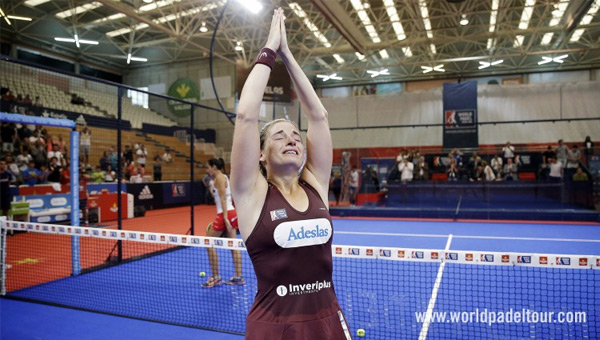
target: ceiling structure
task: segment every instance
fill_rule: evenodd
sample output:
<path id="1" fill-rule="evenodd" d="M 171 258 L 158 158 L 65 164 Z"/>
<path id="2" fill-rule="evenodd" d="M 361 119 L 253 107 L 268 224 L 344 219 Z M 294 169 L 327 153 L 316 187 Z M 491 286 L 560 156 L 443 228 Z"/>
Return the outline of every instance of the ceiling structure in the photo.
<path id="1" fill-rule="evenodd" d="M 600 68 L 600 0 L 275 0 L 106 0 L 86 1 L 64 0 L 2 0 L 0 7 L 0 36 L 2 40 L 30 50 L 44 52 L 117 70 L 149 65 L 208 58 L 215 26 L 219 23 L 214 43 L 214 57 L 233 64 L 240 61 L 249 65 L 266 41 L 273 7 L 283 6 L 287 15 L 289 45 L 299 62 L 316 86 L 331 86 L 444 78 L 450 78 L 565 70 Z M 246 7 L 255 2 L 263 7 L 254 13 Z M 72 41 L 58 41 L 54 38 L 66 38 Z M 32 18 L 28 22 L 17 17 Z"/>

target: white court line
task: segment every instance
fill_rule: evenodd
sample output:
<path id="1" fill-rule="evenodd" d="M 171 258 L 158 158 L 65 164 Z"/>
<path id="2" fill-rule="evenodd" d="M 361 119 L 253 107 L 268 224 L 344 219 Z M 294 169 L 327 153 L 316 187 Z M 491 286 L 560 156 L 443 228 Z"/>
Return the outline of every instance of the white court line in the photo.
<path id="1" fill-rule="evenodd" d="M 446 262 L 442 261 L 440 264 L 437 275 L 436 280 L 433 287 L 431 297 L 429 301 L 428 307 L 418 340 L 425 340 L 427 337 L 428 331 L 432 318 L 433 312 L 437 298 L 438 292 L 440 287 L 444 269 Z M 450 247 L 452 240 L 453 236 L 454 235 L 450 234 L 445 247 L 445 251 L 448 251 Z"/>
<path id="2" fill-rule="evenodd" d="M 487 236 L 465 235 L 453 235 L 453 238 L 476 239 L 491 239 L 516 240 L 539 241 L 547 241 L 570 242 L 581 242 L 600 243 L 600 240 L 590 239 L 577 239 L 555 238 L 539 238 L 521 237 L 499 236 Z M 394 236 L 417 237 L 445 238 L 449 236 L 448 234 L 423 234 L 401 233 L 388 233 L 366 232 L 337 231 L 333 232 L 336 234 L 363 235 L 384 236 Z"/>

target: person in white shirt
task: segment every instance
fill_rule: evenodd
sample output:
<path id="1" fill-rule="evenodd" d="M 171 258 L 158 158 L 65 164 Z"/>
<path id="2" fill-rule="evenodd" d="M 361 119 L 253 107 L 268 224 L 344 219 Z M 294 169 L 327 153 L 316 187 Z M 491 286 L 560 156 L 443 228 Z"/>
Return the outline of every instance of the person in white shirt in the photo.
<path id="1" fill-rule="evenodd" d="M 146 148 L 142 145 L 140 145 L 140 148 L 136 150 L 137 160 L 138 164 L 143 168 L 145 168 L 146 163 L 146 159 L 147 153 Z"/>
<path id="2" fill-rule="evenodd" d="M 500 176 L 502 172 L 503 168 L 503 159 L 501 158 L 496 154 L 492 160 L 491 161 L 491 168 L 495 171 L 496 175 Z"/>
<path id="3" fill-rule="evenodd" d="M 172 156 L 171 156 L 169 151 L 167 150 L 165 150 L 165 152 L 162 157 L 162 160 L 166 163 L 170 163 L 172 160 Z"/>
<path id="4" fill-rule="evenodd" d="M 562 162 L 558 161 L 554 158 L 550 158 L 550 171 L 549 178 L 551 182 L 561 182 L 563 177 L 563 167 Z"/>
<path id="5" fill-rule="evenodd" d="M 349 199 L 352 206 L 356 203 L 356 197 L 358 192 L 359 180 L 359 172 L 356 166 L 354 166 L 350 174 L 349 189 Z"/>
<path id="6" fill-rule="evenodd" d="M 17 156 L 17 165 L 18 165 L 21 172 L 22 172 L 28 169 L 28 166 L 29 162 L 33 160 L 32 156 L 28 152 L 27 148 L 24 147 L 21 154 Z"/>
<path id="7" fill-rule="evenodd" d="M 514 158 L 514 148 L 511 144 L 510 141 L 507 141 L 506 145 L 502 148 L 502 151 L 504 155 L 504 158 L 505 160 Z"/>
<path id="8" fill-rule="evenodd" d="M 89 165 L 89 157 L 91 146 L 91 131 L 86 127 L 88 126 L 84 126 L 81 132 L 80 137 L 80 142 L 81 150 L 83 153 L 83 163 Z"/>
<path id="9" fill-rule="evenodd" d="M 56 157 L 58 162 L 59 166 L 65 166 L 65 160 L 63 154 L 59 151 L 59 147 L 57 143 L 53 144 L 53 148 L 52 151 L 48 152 L 48 157 L 46 157 L 50 160 L 54 157 Z"/>
<path id="10" fill-rule="evenodd" d="M 485 181 L 494 181 L 496 180 L 496 176 L 492 168 L 488 165 L 487 161 L 484 161 L 483 160 L 482 165 L 484 169 L 483 171 L 485 176 Z"/>
<path id="11" fill-rule="evenodd" d="M 412 181 L 413 179 L 414 173 L 414 164 L 411 162 L 409 162 L 408 158 L 405 158 L 398 166 L 401 173 L 401 181 Z"/>

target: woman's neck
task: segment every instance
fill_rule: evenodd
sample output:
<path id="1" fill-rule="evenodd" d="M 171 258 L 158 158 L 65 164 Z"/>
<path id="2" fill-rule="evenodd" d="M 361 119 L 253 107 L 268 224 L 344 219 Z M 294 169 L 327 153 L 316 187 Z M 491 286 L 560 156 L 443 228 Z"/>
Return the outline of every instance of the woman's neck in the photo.
<path id="1" fill-rule="evenodd" d="M 270 183 L 274 185 L 282 192 L 287 194 L 293 192 L 297 188 L 299 183 L 297 175 L 289 175 L 287 176 L 268 176 L 267 179 Z"/>

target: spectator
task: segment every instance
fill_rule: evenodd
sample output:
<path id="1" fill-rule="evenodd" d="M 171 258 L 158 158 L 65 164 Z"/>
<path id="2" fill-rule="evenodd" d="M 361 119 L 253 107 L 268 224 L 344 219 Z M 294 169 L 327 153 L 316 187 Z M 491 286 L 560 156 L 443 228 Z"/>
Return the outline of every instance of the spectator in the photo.
<path id="1" fill-rule="evenodd" d="M 47 157 L 47 153 L 45 148 L 39 141 L 34 145 L 32 145 L 31 152 L 33 159 L 36 164 L 36 168 L 41 168 L 41 165 L 47 165 L 48 161 Z"/>
<path id="2" fill-rule="evenodd" d="M 353 166 L 350 174 L 349 187 L 349 196 L 350 203 L 351 205 L 355 205 L 358 191 L 359 183 L 359 172 L 356 166 Z"/>
<path id="3" fill-rule="evenodd" d="M 401 181 L 403 182 L 412 181 L 414 176 L 414 164 L 408 160 L 410 159 L 408 158 L 404 158 L 402 162 L 400 162 L 399 166 L 399 170 L 401 174 Z"/>
<path id="4" fill-rule="evenodd" d="M 110 163 L 108 155 L 108 151 L 104 151 L 102 156 L 99 160 L 99 164 L 100 168 L 102 171 L 106 171 L 107 167 Z"/>
<path id="5" fill-rule="evenodd" d="M 17 165 L 18 165 L 21 172 L 24 172 L 28 167 L 29 162 L 33 160 L 32 156 L 28 153 L 28 148 L 24 147 L 23 147 L 20 154 L 17 157 Z"/>
<path id="6" fill-rule="evenodd" d="M 125 176 L 127 180 L 130 180 L 131 177 L 137 175 L 137 170 L 133 161 L 128 161 L 127 159 L 126 163 L 125 172 Z"/>
<path id="7" fill-rule="evenodd" d="M 504 159 L 505 163 L 509 163 L 507 161 L 508 158 L 512 159 L 514 158 L 514 154 L 515 148 L 511 145 L 510 141 L 507 141 L 506 145 L 502 148 L 503 156 L 504 154 Z"/>
<path id="8" fill-rule="evenodd" d="M 154 158 L 153 169 L 154 181 L 161 181 L 162 179 L 162 160 L 158 152 L 157 152 L 155 157 Z"/>
<path id="9" fill-rule="evenodd" d="M 49 157 L 50 161 L 49 169 L 48 182 L 57 183 L 59 183 L 61 179 L 61 165 L 59 162 L 57 156 L 52 156 L 54 157 Z"/>
<path id="10" fill-rule="evenodd" d="M 71 103 L 77 105 L 85 105 L 85 103 L 84 99 L 76 94 L 72 94 L 71 97 Z"/>
<path id="11" fill-rule="evenodd" d="M 114 149 L 115 148 L 111 146 L 109 149 L 109 162 L 113 170 L 117 168 L 118 160 L 118 156 Z"/>
<path id="12" fill-rule="evenodd" d="M 580 163 L 581 156 L 581 152 L 579 150 L 577 145 L 573 145 L 573 147 L 569 150 L 568 151 L 568 155 L 567 168 L 570 168 L 575 169 L 579 167 Z"/>
<path id="13" fill-rule="evenodd" d="M 507 158 L 506 161 L 507 162 L 504 167 L 503 172 L 503 177 L 505 181 L 514 181 L 518 180 L 517 173 L 517 168 L 516 164 L 513 163 L 513 159 L 511 158 Z"/>
<path id="14" fill-rule="evenodd" d="M 125 145 L 125 150 L 123 154 L 123 157 L 126 162 L 133 162 L 133 153 L 130 145 Z"/>
<path id="15" fill-rule="evenodd" d="M 36 96 L 34 101 L 33 102 L 33 106 L 36 107 L 42 107 L 43 105 L 41 100 L 39 96 Z"/>
<path id="16" fill-rule="evenodd" d="M 10 209 L 10 183 L 13 178 L 12 174 L 7 170 L 7 163 L 3 158 L 0 162 L 0 208 L 2 212 L 2 215 L 7 216 Z"/>
<path id="17" fill-rule="evenodd" d="M 557 160 L 562 164 L 563 169 L 565 168 L 567 164 L 568 152 L 568 147 L 564 144 L 562 139 L 558 140 L 558 145 L 555 151 Z"/>
<path id="18" fill-rule="evenodd" d="M 496 180 L 496 176 L 492 168 L 493 167 L 490 167 L 486 161 L 483 161 L 482 164 L 483 170 L 485 177 L 485 181 L 491 182 Z"/>
<path id="19" fill-rule="evenodd" d="M 476 171 L 479 166 L 481 166 L 482 159 L 481 158 L 477 153 L 475 150 L 472 154 L 472 155 L 469 160 L 468 167 L 469 172 L 471 177 Z"/>
<path id="20" fill-rule="evenodd" d="M 64 165 L 65 163 L 66 165 L 66 161 L 58 145 L 58 143 L 54 143 L 53 145 L 52 143 L 52 151 L 48 152 L 47 157 L 51 161 L 53 157 L 57 159 L 57 164 L 59 167 Z"/>
<path id="21" fill-rule="evenodd" d="M 551 158 L 550 161 L 550 169 L 549 180 L 552 182 L 561 182 L 562 180 L 564 169 L 561 161 L 560 163 L 556 158 Z"/>
<path id="22" fill-rule="evenodd" d="M 40 167 L 40 175 L 38 179 L 37 184 L 45 184 L 48 182 L 48 178 L 50 174 L 50 172 L 46 164 L 42 164 Z"/>
<path id="23" fill-rule="evenodd" d="M 456 160 L 455 158 L 450 158 L 450 163 L 446 171 L 448 177 L 448 181 L 458 181 L 459 171 Z"/>
<path id="24" fill-rule="evenodd" d="M 30 137 L 29 138 L 29 143 L 32 145 L 34 145 L 38 143 L 44 145 L 45 145 L 45 143 L 44 139 L 39 136 L 40 131 L 36 129 L 32 132 L 32 136 Z"/>
<path id="25" fill-rule="evenodd" d="M 102 170 L 100 166 L 96 166 L 94 172 L 92 172 L 91 177 L 91 181 L 94 183 L 101 183 L 103 182 L 105 178 L 105 174 Z"/>
<path id="26" fill-rule="evenodd" d="M 87 126 L 84 126 L 81 132 L 80 139 L 81 152 L 83 152 L 83 163 L 89 166 L 89 157 L 91 146 L 91 132 L 88 128 Z"/>
<path id="27" fill-rule="evenodd" d="M 594 144 L 591 140 L 590 136 L 586 136 L 583 147 L 584 149 L 584 153 L 586 160 L 586 165 L 590 166 L 589 165 L 589 161 L 591 155 L 592 156 L 594 153 Z"/>
<path id="28" fill-rule="evenodd" d="M 588 175 L 584 172 L 583 171 L 582 167 L 578 167 L 575 174 L 573 176 L 573 181 L 587 181 L 589 180 Z"/>
<path id="29" fill-rule="evenodd" d="M 332 182 L 330 186 L 334 195 L 336 203 L 336 207 L 337 205 L 338 207 L 340 198 L 342 186 L 342 180 L 341 175 L 339 171 L 335 171 L 332 178 Z"/>
<path id="30" fill-rule="evenodd" d="M 140 144 L 140 146 L 137 150 L 136 152 L 137 158 L 137 162 L 141 168 L 145 168 L 146 164 L 147 151 L 143 144 Z"/>
<path id="31" fill-rule="evenodd" d="M 24 142 L 29 140 L 29 136 L 30 138 L 32 135 L 32 131 L 27 124 L 22 124 L 20 128 L 17 129 L 17 134 L 19 139 L 20 139 Z"/>
<path id="32" fill-rule="evenodd" d="M 17 139 L 17 133 L 15 124 L 7 122 L 2 122 L 0 130 L 0 139 L 2 142 L 2 152 L 6 152 L 13 153 L 14 151 L 14 144 Z"/>
<path id="33" fill-rule="evenodd" d="M 58 140 L 56 143 L 58 144 L 59 150 L 63 155 L 65 155 L 67 151 L 67 149 L 65 141 L 63 139 L 62 134 L 59 134 L 58 136 Z"/>
<path id="34" fill-rule="evenodd" d="M 61 173 L 60 180 L 61 185 L 70 185 L 71 174 L 70 173 L 70 167 L 68 164 L 62 169 Z"/>
<path id="35" fill-rule="evenodd" d="M 22 178 L 20 169 L 18 165 L 10 154 L 9 153 L 6 157 L 6 162 L 8 171 L 10 171 L 13 176 L 13 181 L 15 184 L 19 184 L 22 182 Z"/>
<path id="36" fill-rule="evenodd" d="M 83 165 L 79 169 L 80 174 L 79 175 L 79 204 L 82 215 L 81 223 L 86 227 L 89 223 L 89 212 L 87 202 L 88 204 L 88 197 L 87 184 L 91 179 L 90 175 L 85 172 Z"/>
<path id="37" fill-rule="evenodd" d="M 41 176 L 41 172 L 37 169 L 35 167 L 35 163 L 34 161 L 30 161 L 28 165 L 28 168 L 24 171 L 23 172 L 23 179 L 25 184 L 28 185 L 32 186 L 36 184 L 37 184 L 38 180 Z"/>
<path id="38" fill-rule="evenodd" d="M 454 159 L 455 159 L 456 163 L 455 165 L 457 169 L 459 169 L 463 167 L 463 159 L 462 154 L 459 149 L 455 148 L 455 150 L 454 148 L 449 156 L 450 157 Z"/>
<path id="39" fill-rule="evenodd" d="M 379 179 L 376 171 L 373 167 L 372 165 L 369 165 L 366 170 L 363 179 L 363 188 L 365 188 L 365 192 L 370 193 L 374 193 L 379 192 Z"/>
<path id="40" fill-rule="evenodd" d="M 541 175 L 542 180 L 543 179 L 547 179 L 549 175 L 550 169 L 550 159 L 555 158 L 556 158 L 556 153 L 552 150 L 552 146 L 548 145 L 547 150 L 542 153 Z"/>
<path id="41" fill-rule="evenodd" d="M 480 165 L 479 165 L 472 174 L 470 178 L 469 179 L 470 182 L 479 182 L 484 181 L 485 177 L 484 170 L 483 172 L 483 167 Z"/>
<path id="42" fill-rule="evenodd" d="M 213 188 L 214 182 L 213 178 L 210 174 L 206 173 L 203 179 L 203 181 L 205 189 L 205 196 L 206 204 L 209 205 L 215 205 L 214 198 L 212 194 L 211 188 Z"/>
<path id="43" fill-rule="evenodd" d="M 108 182 L 114 182 L 116 179 L 116 173 L 113 169 L 111 164 L 107 164 L 107 169 L 105 173 L 105 181 Z"/>
<path id="44" fill-rule="evenodd" d="M 165 149 L 165 152 L 162 157 L 163 161 L 168 164 L 172 162 L 172 158 L 168 149 Z"/>
<path id="45" fill-rule="evenodd" d="M 491 161 L 491 167 L 494 171 L 497 177 L 500 177 L 502 173 L 503 169 L 503 159 L 501 158 L 496 154 L 492 160 Z"/>
<path id="46" fill-rule="evenodd" d="M 28 105 L 32 105 L 33 103 L 32 99 L 31 98 L 30 94 L 26 94 L 25 98 L 23 100 L 23 104 Z"/>
<path id="47" fill-rule="evenodd" d="M 420 156 L 415 166 L 414 173 L 414 179 L 420 181 L 424 181 L 428 180 L 429 167 L 427 162 L 425 162 L 425 158 L 424 156 Z"/>

